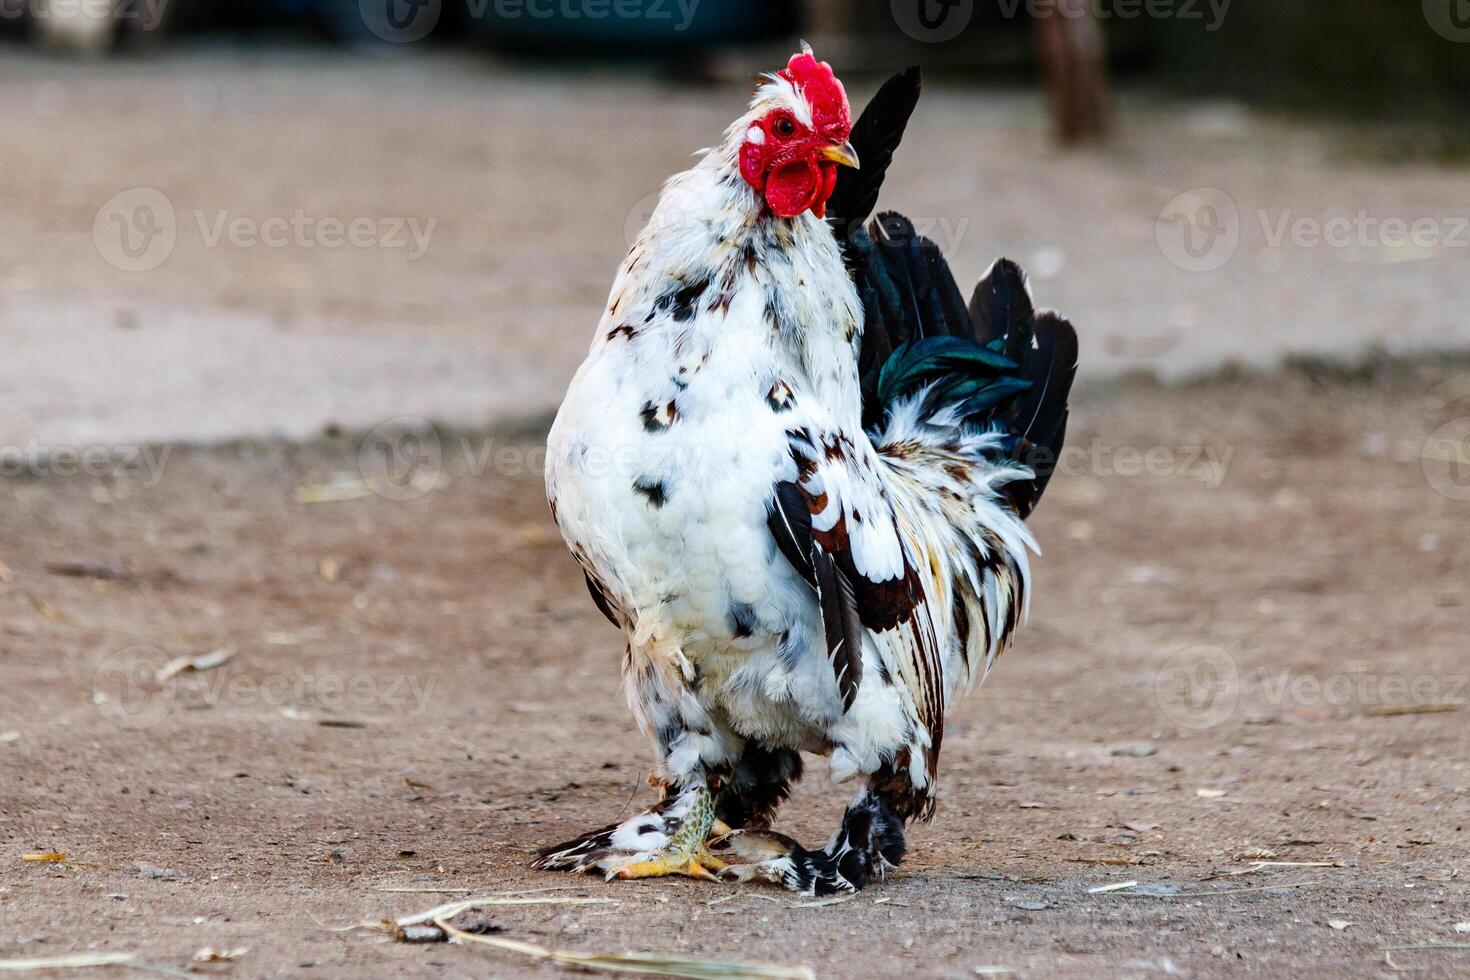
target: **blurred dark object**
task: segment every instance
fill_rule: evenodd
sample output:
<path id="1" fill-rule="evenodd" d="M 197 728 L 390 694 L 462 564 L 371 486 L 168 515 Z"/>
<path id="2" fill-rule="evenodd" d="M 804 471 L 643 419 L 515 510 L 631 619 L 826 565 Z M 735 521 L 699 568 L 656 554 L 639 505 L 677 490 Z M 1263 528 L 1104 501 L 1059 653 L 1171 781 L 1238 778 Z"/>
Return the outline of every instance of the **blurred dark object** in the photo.
<path id="1" fill-rule="evenodd" d="M 1048 92 L 1055 137 L 1064 146 L 1100 141 L 1107 135 L 1109 128 L 1110 100 L 1106 49 L 1101 29 L 1091 10 L 1091 0 L 1057 0 L 1037 15 L 1035 27 L 1038 53 Z"/>
<path id="2" fill-rule="evenodd" d="M 802 4 L 794 0 L 448 0 L 209 0 L 0 0 L 0 26 L 23 32 L 41 46 L 77 54 L 102 54 L 143 41 L 156 41 L 170 35 L 201 32 L 279 36 L 312 32 L 347 46 L 409 51 L 472 34 L 505 47 L 547 54 L 599 55 L 648 53 L 675 54 L 729 44 L 793 37 L 801 27 Z"/>
<path id="3" fill-rule="evenodd" d="M 758 41 L 793 36 L 801 26 L 802 3 L 791 0 L 588 0 L 576 5 L 553 0 L 494 0 L 486 5 L 475 28 L 501 46 L 540 53 L 571 54 L 592 56 L 626 53 L 669 53 L 718 45 Z"/>
<path id="4" fill-rule="evenodd" d="M 1470 108 L 1470 3 L 1465 0 L 1273 0 L 1269 3 L 1233 3 L 1214 32 L 1175 19 L 1133 25 L 1128 30 L 1146 34 L 1151 56 L 1164 77 L 1190 94 L 1228 92 L 1258 101 L 1285 104 L 1333 114 L 1358 113 L 1392 116 Z M 1449 30 L 1458 11 L 1459 32 Z"/>
<path id="5" fill-rule="evenodd" d="M 143 45 L 165 36 L 176 19 L 176 11 L 172 0 L 0 0 L 0 24 L 6 31 L 26 35 L 39 46 L 77 55 L 94 55 L 106 53 L 121 44 Z"/>
<path id="6" fill-rule="evenodd" d="M 1108 61 L 1116 81 L 1137 80 L 1192 96 L 1229 96 L 1331 114 L 1359 114 L 1389 118 L 1470 110 L 1470 0 L 1089 0 L 1107 44 Z M 961 19 L 964 29 L 931 37 L 902 27 L 895 16 L 899 3 L 927 5 L 932 15 L 945 0 L 866 0 L 848 5 L 828 0 L 840 32 L 855 41 L 857 60 L 877 73 L 920 62 L 931 77 L 1023 83 L 1035 78 L 1040 65 L 1031 37 L 1033 15 L 1045 13 L 1058 0 L 975 0 L 954 5 L 949 17 Z"/>
<path id="7" fill-rule="evenodd" d="M 178 35 L 202 33 L 272 39 L 315 36 L 350 46 L 417 50 L 419 46 L 408 42 L 436 42 L 464 36 L 470 21 L 470 10 L 479 8 L 481 0 L 254 0 L 245 4 L 234 0 L 0 0 L 0 31 L 27 37 L 39 47 L 75 55 L 98 55 L 156 45 Z M 498 0 L 483 0 L 487 9 Z"/>

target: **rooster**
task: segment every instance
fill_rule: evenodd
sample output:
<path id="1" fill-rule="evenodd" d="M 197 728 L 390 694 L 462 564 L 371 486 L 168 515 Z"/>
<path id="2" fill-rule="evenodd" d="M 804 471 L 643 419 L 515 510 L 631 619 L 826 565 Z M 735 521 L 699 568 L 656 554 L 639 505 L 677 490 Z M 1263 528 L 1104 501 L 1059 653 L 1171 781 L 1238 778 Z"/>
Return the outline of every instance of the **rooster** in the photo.
<path id="1" fill-rule="evenodd" d="M 1034 312 L 1021 269 L 998 260 L 966 305 L 939 250 L 898 213 L 867 220 L 921 90 L 917 68 L 889 79 L 854 125 L 842 82 L 805 44 L 782 71 L 763 77 L 748 110 L 691 169 L 670 179 L 649 224 L 620 265 L 601 323 L 550 432 L 546 483 L 552 512 L 601 612 L 627 636 L 623 674 L 630 707 L 657 747 L 662 801 L 625 821 L 543 850 L 536 865 L 630 879 L 673 875 L 771 881 L 812 896 L 854 891 L 900 863 L 908 822 L 933 815 L 945 709 L 989 672 L 1027 612 L 1032 536 L 1023 522 L 1039 500 L 1064 437 L 1078 345 L 1073 327 L 1055 314 Z M 863 780 L 827 845 L 809 849 L 769 827 L 802 770 L 802 751 L 827 755 L 833 781 Z"/>

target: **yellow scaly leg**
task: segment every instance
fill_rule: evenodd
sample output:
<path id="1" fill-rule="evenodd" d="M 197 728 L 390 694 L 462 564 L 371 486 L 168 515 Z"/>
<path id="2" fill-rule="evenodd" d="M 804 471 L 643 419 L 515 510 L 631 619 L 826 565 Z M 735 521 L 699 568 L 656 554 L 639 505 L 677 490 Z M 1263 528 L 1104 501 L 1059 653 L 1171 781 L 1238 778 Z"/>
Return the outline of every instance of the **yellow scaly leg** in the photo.
<path id="1" fill-rule="evenodd" d="M 706 787 L 697 787 L 686 791 L 679 805 L 688 807 L 678 829 L 664 848 L 647 860 L 631 863 L 616 870 L 609 876 L 621 879 L 635 879 L 682 875 L 705 880 L 719 880 L 715 874 L 724 869 L 726 863 L 709 852 L 708 841 L 716 826 L 714 797 Z"/>

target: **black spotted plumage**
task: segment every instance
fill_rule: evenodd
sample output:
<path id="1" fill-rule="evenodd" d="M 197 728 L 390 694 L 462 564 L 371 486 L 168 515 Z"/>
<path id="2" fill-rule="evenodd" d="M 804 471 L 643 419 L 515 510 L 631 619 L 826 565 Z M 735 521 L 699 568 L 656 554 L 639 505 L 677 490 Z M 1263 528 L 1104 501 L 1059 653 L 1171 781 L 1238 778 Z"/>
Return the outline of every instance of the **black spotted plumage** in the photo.
<path id="1" fill-rule="evenodd" d="M 622 628 L 622 620 L 613 602 L 608 596 L 604 587 L 593 577 L 591 573 L 584 570 L 584 576 L 588 590 L 597 608 L 613 626 Z"/>
<path id="2" fill-rule="evenodd" d="M 1035 539 L 1023 520 L 1045 490 L 1049 457 L 1061 448 L 1076 357 L 1075 336 L 1064 320 L 1034 311 L 1019 267 L 1000 261 L 967 301 L 938 246 L 896 211 L 875 214 L 884 179 L 919 98 L 920 75 L 913 69 L 888 81 L 853 127 L 845 94 L 829 68 L 804 50 L 788 74 L 770 75 L 720 145 L 669 183 L 658 214 L 625 260 L 597 335 L 548 438 L 548 494 L 599 608 L 626 633 L 625 686 L 660 759 L 661 805 L 544 853 L 539 866 L 597 871 L 620 878 L 715 874 L 776 882 L 811 895 L 857 890 L 903 860 L 905 824 L 934 815 L 946 712 L 955 699 L 986 676 L 1025 617 Z M 828 755 L 834 781 L 864 780 L 837 833 L 814 850 L 767 829 L 811 749 Z M 808 169 L 791 168 L 773 118 L 813 120 L 796 153 L 809 155 Z M 585 466 L 589 445 L 632 450 L 612 474 Z M 729 840 L 745 863 L 727 867 L 708 851 Z"/>
<path id="3" fill-rule="evenodd" d="M 660 316 L 667 314 L 676 322 L 686 322 L 693 318 L 700 300 L 711 283 L 710 278 L 697 278 L 690 282 L 676 281 L 660 296 L 656 299 L 647 316 L 649 322 Z"/>
<path id="4" fill-rule="evenodd" d="M 634 482 L 633 489 L 647 501 L 652 507 L 661 508 L 666 503 L 668 496 L 668 489 L 666 483 L 660 480 L 648 478 L 642 478 Z"/>

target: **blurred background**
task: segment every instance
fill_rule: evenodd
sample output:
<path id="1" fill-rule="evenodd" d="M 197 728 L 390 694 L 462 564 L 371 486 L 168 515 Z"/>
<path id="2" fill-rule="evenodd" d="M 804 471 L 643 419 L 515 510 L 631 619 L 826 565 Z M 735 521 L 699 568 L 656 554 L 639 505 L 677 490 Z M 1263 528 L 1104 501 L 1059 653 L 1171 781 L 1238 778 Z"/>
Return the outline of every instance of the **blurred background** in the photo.
<path id="1" fill-rule="evenodd" d="M 0 441 L 8 445 L 312 435 L 326 426 L 358 428 L 403 413 L 474 425 L 551 411 L 586 346 L 617 262 L 649 213 L 659 186 L 742 110 L 754 72 L 780 66 L 802 36 L 835 65 L 859 106 L 891 69 L 922 63 L 930 84 L 884 196 L 945 248 L 964 282 L 1006 253 L 1030 269 L 1039 298 L 1084 322 L 1084 375 L 1183 377 L 1298 355 L 1341 357 L 1461 347 L 1468 343 L 1470 5 L 1461 0 L 1345 0 L 1330 6 L 1302 0 L 467 0 L 0 0 L 0 112 L 6 180 L 0 194 L 0 334 L 8 342 L 0 366 Z"/>
<path id="2" fill-rule="evenodd" d="M 235 976 L 558 975 L 458 947 L 405 945 L 321 925 L 395 918 L 441 899 L 399 892 L 576 889 L 617 899 L 615 911 L 497 909 L 484 928 L 579 950 L 645 949 L 843 966 L 855 976 L 1235 976 L 1243 969 L 1274 976 L 1464 976 L 1470 677 L 1470 0 L 0 0 L 0 815 L 0 962 L 80 950 L 126 954 L 165 972 L 238 955 Z M 1004 254 L 1026 266 L 1037 301 L 1071 317 L 1083 344 L 1066 450 L 1032 526 L 1040 545 L 1032 621 L 986 687 L 948 713 L 939 815 L 877 900 L 803 913 L 714 898 L 694 881 L 632 892 L 528 871 L 529 849 L 607 822 L 649 796 L 650 749 L 627 715 L 617 673 L 623 642 L 599 615 L 549 515 L 542 480 L 546 427 L 591 339 L 617 266 L 651 213 L 661 185 L 744 111 L 756 72 L 782 67 L 804 36 L 834 66 L 858 109 L 893 70 L 920 63 L 927 82 L 881 198 L 942 247 L 964 287 Z M 843 796 L 816 759 L 780 825 L 803 841 L 826 839 Z"/>

